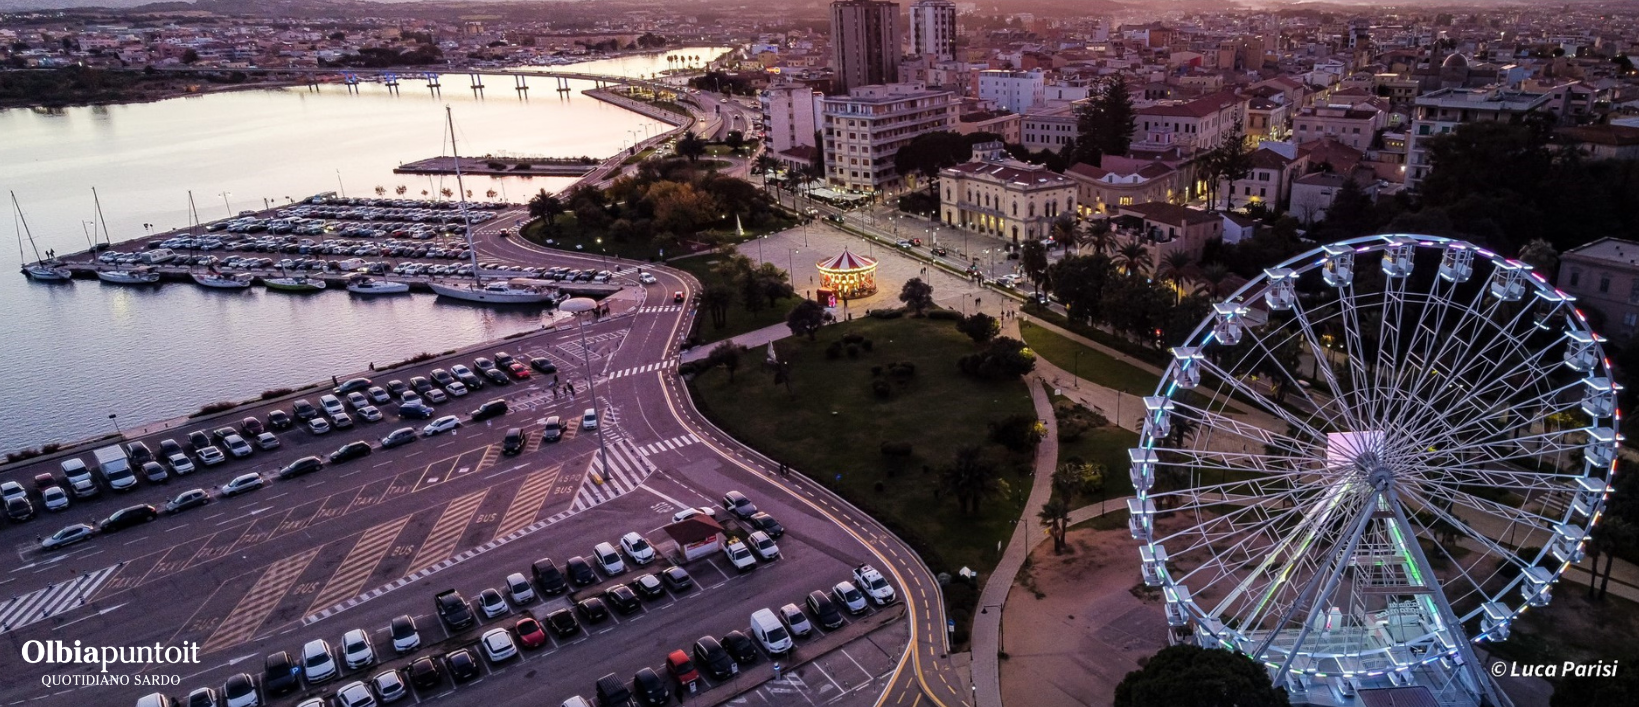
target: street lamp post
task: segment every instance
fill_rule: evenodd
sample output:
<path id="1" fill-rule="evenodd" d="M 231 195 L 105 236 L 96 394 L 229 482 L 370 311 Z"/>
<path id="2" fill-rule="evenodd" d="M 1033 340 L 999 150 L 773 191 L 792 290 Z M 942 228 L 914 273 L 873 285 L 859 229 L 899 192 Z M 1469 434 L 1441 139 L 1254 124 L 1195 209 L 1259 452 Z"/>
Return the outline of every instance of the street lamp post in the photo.
<path id="1" fill-rule="evenodd" d="M 108 417 L 112 423 L 116 430 L 116 435 L 123 435 L 117 422 L 117 413 L 110 413 Z"/>
<path id="2" fill-rule="evenodd" d="M 596 309 L 597 305 L 594 300 L 584 297 L 574 297 L 559 304 L 560 309 L 571 313 L 575 316 L 582 352 L 583 361 L 588 379 L 588 393 L 591 399 L 594 416 L 598 420 L 597 431 L 600 457 L 605 479 L 609 473 L 608 457 L 604 433 L 605 424 L 600 411 L 595 390 L 595 384 L 584 332 L 584 321 L 579 315 Z"/>
<path id="3" fill-rule="evenodd" d="M 224 204 L 230 218 L 233 214 L 228 198 L 231 194 L 231 192 L 226 191 L 218 193 L 224 200 Z"/>

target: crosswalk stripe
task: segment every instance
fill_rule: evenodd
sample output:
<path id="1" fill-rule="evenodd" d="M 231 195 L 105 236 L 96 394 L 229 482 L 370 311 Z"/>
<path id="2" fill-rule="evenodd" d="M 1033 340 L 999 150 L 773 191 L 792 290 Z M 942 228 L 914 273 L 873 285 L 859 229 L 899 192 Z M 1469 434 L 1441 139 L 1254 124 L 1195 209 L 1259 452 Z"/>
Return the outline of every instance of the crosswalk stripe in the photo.
<path id="1" fill-rule="evenodd" d="M 610 380 L 632 375 L 660 370 L 667 368 L 672 365 L 672 361 L 669 360 L 621 370 L 609 374 L 605 377 Z"/>
<path id="2" fill-rule="evenodd" d="M 454 549 L 476 510 L 488 492 L 487 488 L 459 498 L 451 502 L 430 531 L 420 550 L 410 564 L 411 571 L 423 568 L 449 556 Z"/>
<path id="3" fill-rule="evenodd" d="M 308 609 L 309 613 L 328 606 L 342 599 L 356 594 L 364 585 L 379 563 L 386 555 L 411 516 L 405 516 L 396 520 L 378 525 L 365 531 L 322 590 L 317 595 Z"/>
<path id="4" fill-rule="evenodd" d="M 0 606 L 0 632 L 16 629 L 72 609 L 80 605 L 83 600 L 88 600 L 119 568 L 118 564 L 92 572 L 87 572 L 71 580 L 48 586 Z"/>
<path id="5" fill-rule="evenodd" d="M 533 473 L 520 486 L 495 532 L 496 537 L 504 536 L 530 524 L 534 519 L 546 497 L 552 489 L 563 467 L 559 465 L 554 468 Z"/>
<path id="6" fill-rule="evenodd" d="M 609 458 L 608 469 L 604 467 L 602 453 L 594 453 L 586 476 L 577 492 L 571 511 L 576 512 L 607 502 L 636 489 L 648 476 L 651 468 L 641 451 L 629 439 L 617 438 L 608 444 Z M 597 484 L 592 478 L 594 473 L 603 478 L 603 484 Z"/>
<path id="7" fill-rule="evenodd" d="M 270 566 L 203 645 L 203 650 L 208 653 L 238 644 L 250 638 L 276 607 L 280 600 L 320 551 L 322 547 L 278 560 Z"/>
<path id="8" fill-rule="evenodd" d="M 687 434 L 647 444 L 637 448 L 644 457 L 662 452 L 675 450 L 699 442 L 699 438 L 692 434 Z"/>

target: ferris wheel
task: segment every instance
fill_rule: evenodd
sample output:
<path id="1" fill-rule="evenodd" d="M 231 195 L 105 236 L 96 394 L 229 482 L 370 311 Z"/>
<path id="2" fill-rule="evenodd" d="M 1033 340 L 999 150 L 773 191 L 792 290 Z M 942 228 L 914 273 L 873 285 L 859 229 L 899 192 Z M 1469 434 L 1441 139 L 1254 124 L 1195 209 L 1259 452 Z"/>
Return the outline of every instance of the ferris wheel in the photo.
<path id="1" fill-rule="evenodd" d="M 1463 241 L 1414 234 L 1354 238 L 1307 252 L 1270 269 L 1220 304 L 1174 354 L 1155 395 L 1147 398 L 1143 432 L 1132 457 L 1129 530 L 1139 544 L 1143 582 L 1161 591 L 1172 640 L 1243 652 L 1266 666 L 1293 695 L 1334 693 L 1339 701 L 1363 688 L 1424 685 L 1443 704 L 1500 703 L 1471 643 L 1505 639 L 1520 613 L 1549 603 L 1553 582 L 1577 560 L 1611 487 L 1620 424 L 1610 364 L 1581 310 L 1528 266 Z"/>

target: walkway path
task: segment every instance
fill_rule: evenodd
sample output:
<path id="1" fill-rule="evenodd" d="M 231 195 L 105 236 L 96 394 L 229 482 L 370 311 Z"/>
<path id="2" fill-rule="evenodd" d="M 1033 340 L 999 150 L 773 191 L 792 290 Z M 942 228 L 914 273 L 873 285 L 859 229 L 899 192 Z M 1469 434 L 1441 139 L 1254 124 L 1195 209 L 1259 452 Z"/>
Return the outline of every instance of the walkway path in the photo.
<path id="1" fill-rule="evenodd" d="M 1032 486 L 1020 520 L 999 562 L 987 578 L 979 600 L 980 607 L 994 607 L 996 611 L 983 611 L 975 616 L 971 635 L 972 673 L 977 707 L 1001 707 L 999 660 L 1002 608 L 1017 574 L 1043 531 L 1036 513 L 1050 498 L 1052 473 L 1057 467 L 1058 443 L 1056 424 L 1047 424 L 1045 436 L 1037 447 Z M 1041 379 L 1032 375 L 1027 381 L 1035 410 L 1040 420 L 1053 421 L 1052 404 Z M 1007 319 L 1003 329 L 1004 335 L 1018 337 L 1017 320 Z"/>
<path id="2" fill-rule="evenodd" d="M 792 332 L 786 323 L 778 323 L 738 335 L 726 340 L 747 348 L 749 353 L 755 355 L 760 353 L 768 343 L 790 337 Z M 685 363 L 706 358 L 723 340 L 694 347 L 683 352 L 680 360 Z"/>

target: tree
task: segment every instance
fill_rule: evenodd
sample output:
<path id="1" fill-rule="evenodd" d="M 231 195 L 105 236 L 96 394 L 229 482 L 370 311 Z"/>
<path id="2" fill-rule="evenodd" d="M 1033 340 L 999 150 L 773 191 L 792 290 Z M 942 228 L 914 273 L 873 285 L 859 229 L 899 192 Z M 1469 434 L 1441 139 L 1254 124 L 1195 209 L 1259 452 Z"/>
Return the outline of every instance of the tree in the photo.
<path id="1" fill-rule="evenodd" d="M 1107 255 L 1113 252 L 1116 245 L 1116 237 L 1113 229 L 1108 219 L 1098 219 L 1089 223 L 1086 228 L 1086 234 L 1084 242 L 1093 246 L 1095 255 Z"/>
<path id="2" fill-rule="evenodd" d="M 933 287 L 919 278 L 913 278 L 904 283 L 898 299 L 913 311 L 916 316 L 922 316 L 927 309 L 933 306 Z"/>
<path id="3" fill-rule="evenodd" d="M 1124 155 L 1129 149 L 1136 118 L 1130 94 L 1123 79 L 1118 74 L 1107 78 L 1100 86 L 1095 96 L 1077 110 L 1077 136 L 1073 144 L 1070 162 L 1098 165 L 1103 155 Z"/>
<path id="4" fill-rule="evenodd" d="M 935 131 L 916 136 L 894 154 L 894 165 L 896 172 L 905 177 L 921 177 L 926 184 L 930 194 L 935 194 L 938 174 L 943 169 L 972 159 L 972 145 L 1000 137 L 990 133 L 979 133 L 964 135 L 949 131 Z"/>
<path id="5" fill-rule="evenodd" d="M 1163 257 L 1157 271 L 1157 276 L 1161 279 L 1170 283 L 1174 287 L 1175 301 L 1181 300 L 1184 280 L 1188 277 L 1188 272 L 1193 264 L 1193 258 L 1185 251 L 1172 251 Z"/>
<path id="6" fill-rule="evenodd" d="M 707 284 L 702 289 L 700 297 L 701 305 L 711 315 L 714 327 L 719 330 L 725 327 L 728 310 L 733 301 L 733 293 L 723 285 L 717 284 Z"/>
<path id="7" fill-rule="evenodd" d="M 706 142 L 693 132 L 689 131 L 682 137 L 678 139 L 675 150 L 677 154 L 687 158 L 691 163 L 696 161 L 707 152 Z"/>
<path id="8" fill-rule="evenodd" d="M 1548 241 L 1536 237 L 1519 250 L 1519 260 L 1531 265 L 1536 272 L 1542 274 L 1551 280 L 1556 272 L 1559 259 L 1558 251 Z"/>
<path id="9" fill-rule="evenodd" d="M 1049 276 L 1050 289 L 1060 302 L 1064 303 L 1071 319 L 1079 321 L 1102 321 L 1101 306 L 1105 284 L 1115 270 L 1110 259 L 1103 254 L 1086 256 L 1082 255 L 1064 257 L 1051 266 Z"/>
<path id="10" fill-rule="evenodd" d="M 1215 300 L 1222 298 L 1224 294 L 1224 287 L 1231 274 L 1229 268 L 1222 263 L 1215 262 L 1203 265 L 1196 276 L 1196 281 L 1203 286 L 1208 296 Z"/>
<path id="11" fill-rule="evenodd" d="M 1129 672 L 1116 688 L 1113 706 L 1120 707 L 1284 707 L 1290 704 L 1284 689 L 1275 687 L 1266 668 L 1239 652 L 1182 644 L 1167 647 L 1156 653 L 1140 670 Z"/>
<path id="12" fill-rule="evenodd" d="M 406 193 L 408 189 L 407 186 L 401 184 L 395 187 L 394 190 L 395 194 L 401 196 Z"/>
<path id="13" fill-rule="evenodd" d="M 772 263 L 763 263 L 751 273 L 752 288 L 767 300 L 768 307 L 772 308 L 782 299 L 793 296 L 794 290 L 789 281 L 788 273 Z"/>
<path id="14" fill-rule="evenodd" d="M 1115 261 L 1120 265 L 1122 272 L 1130 276 L 1141 277 L 1149 273 L 1151 266 L 1151 260 L 1149 248 L 1139 239 L 1135 238 L 1127 241 L 1119 247 Z"/>
<path id="15" fill-rule="evenodd" d="M 1588 547 L 1590 560 L 1590 578 L 1589 597 L 1601 600 L 1605 599 L 1617 551 L 1622 548 L 1633 547 L 1634 543 L 1639 540 L 1639 528 L 1620 516 L 1609 515 L 1594 526 Z M 1598 565 L 1598 558 L 1601 553 L 1605 556 L 1605 564 L 1602 577 Z M 1595 579 L 1599 579 L 1597 593 L 1595 589 Z"/>
<path id="16" fill-rule="evenodd" d="M 1048 274 L 1050 265 L 1046 245 L 1039 239 L 1029 239 L 1022 244 L 1020 252 L 1020 263 L 1025 275 L 1031 279 L 1036 293 L 1039 294 L 1044 280 Z"/>
<path id="17" fill-rule="evenodd" d="M 1102 492 L 1104 483 L 1105 467 L 1097 462 L 1087 462 L 1075 457 L 1061 464 L 1053 473 L 1051 481 L 1056 494 L 1068 501 L 1075 499 L 1091 497 Z"/>
<path id="18" fill-rule="evenodd" d="M 744 133 L 738 130 L 732 130 L 725 136 L 724 145 L 728 147 L 734 155 L 740 155 L 746 143 Z"/>
<path id="19" fill-rule="evenodd" d="M 998 488 L 997 465 L 985 457 L 978 445 L 959 448 L 952 461 L 941 470 L 941 482 L 944 488 L 952 493 L 957 499 L 960 513 L 978 514 L 981 499 L 996 492 Z"/>
<path id="20" fill-rule="evenodd" d="M 1252 152 L 1248 150 L 1241 122 L 1236 119 L 1229 134 L 1224 135 L 1220 142 L 1202 157 L 1202 170 L 1208 181 L 1208 187 L 1215 195 L 1221 186 L 1225 197 L 1224 208 L 1227 212 L 1230 208 L 1233 182 L 1245 177 L 1252 170 Z M 1215 198 L 1208 202 L 1215 203 Z"/>
<path id="21" fill-rule="evenodd" d="M 786 323 L 794 335 L 806 335 L 810 341 L 814 341 L 816 332 L 824 323 L 826 314 L 823 306 L 811 299 L 803 299 L 787 314 Z"/>
<path id="22" fill-rule="evenodd" d="M 733 382 L 735 372 L 739 366 L 741 357 L 745 347 L 736 344 L 731 341 L 723 341 L 710 352 L 707 359 L 708 364 L 713 367 L 721 366 L 728 372 L 730 382 Z"/>
<path id="23" fill-rule="evenodd" d="M 188 48 L 182 53 L 181 62 L 187 65 L 192 65 L 196 63 L 200 60 L 200 57 L 196 50 L 192 48 Z"/>
<path id="24" fill-rule="evenodd" d="M 1054 554 L 1061 554 L 1066 547 L 1065 538 L 1069 523 L 1069 506 L 1063 497 L 1055 497 L 1044 503 L 1037 516 L 1047 528 L 1054 542 Z"/>
<path id="25" fill-rule="evenodd" d="M 1340 240 L 1365 235 L 1375 230 L 1379 224 L 1375 207 L 1371 198 L 1354 179 L 1348 178 L 1339 188 L 1326 210 L 1326 214 L 1321 224 L 1321 234 L 1325 240 Z"/>
<path id="26" fill-rule="evenodd" d="M 1075 220 L 1069 213 L 1064 213 L 1054 220 L 1050 227 L 1051 236 L 1059 245 L 1068 251 L 1078 249 L 1082 242 L 1083 231 L 1077 227 Z"/>
<path id="27" fill-rule="evenodd" d="M 960 357 L 957 362 L 958 369 L 966 374 L 989 379 L 1015 379 L 1023 376 L 1033 370 L 1035 365 L 1035 354 L 1021 341 L 1008 337 L 998 337 L 990 341 L 985 350 Z"/>
<path id="28" fill-rule="evenodd" d="M 555 195 L 541 189 L 537 194 L 533 196 L 528 204 L 528 211 L 531 217 L 542 220 L 545 228 L 550 231 L 555 229 L 555 221 L 558 215 L 565 212 L 566 208 L 561 200 Z"/>
<path id="29" fill-rule="evenodd" d="M 1000 334 L 1001 328 L 1000 323 L 996 318 L 982 312 L 976 312 L 956 322 L 956 327 L 958 331 L 968 336 L 977 344 L 985 344 Z"/>

